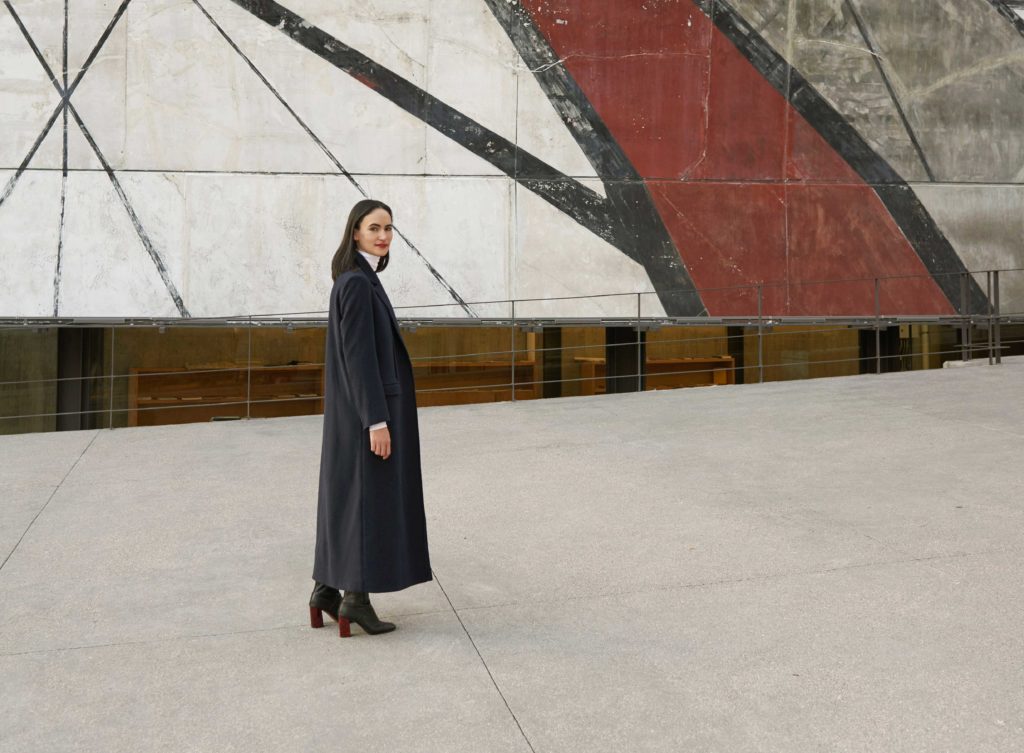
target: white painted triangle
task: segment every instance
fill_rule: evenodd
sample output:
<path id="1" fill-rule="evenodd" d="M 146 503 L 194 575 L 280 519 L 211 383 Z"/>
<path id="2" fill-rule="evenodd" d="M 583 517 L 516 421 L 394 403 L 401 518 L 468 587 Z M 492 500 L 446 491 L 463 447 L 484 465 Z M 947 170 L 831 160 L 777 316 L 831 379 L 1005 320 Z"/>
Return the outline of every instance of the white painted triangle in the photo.
<path id="1" fill-rule="evenodd" d="M 178 317 L 179 312 L 154 260 L 147 251 L 121 199 L 107 174 L 99 172 L 72 172 L 68 175 L 59 314 L 63 316 L 89 316 Z M 171 279 L 180 292 L 181 284 Z M 154 243 L 157 253 L 164 250 Z"/>
<path id="2" fill-rule="evenodd" d="M 228 0 L 202 0 L 206 8 L 313 132 L 349 172 L 364 174 L 422 174 L 425 169 L 425 126 L 421 121 L 294 41 L 279 30 L 271 27 Z"/>
<path id="3" fill-rule="evenodd" d="M 596 177 L 596 172 L 579 145 L 547 97 L 533 73 L 521 64 L 518 71 L 517 110 L 517 142 L 521 148 L 571 177 Z M 591 184 L 595 191 L 605 196 L 603 184 L 597 182 Z"/>
<path id="4" fill-rule="evenodd" d="M 59 79 L 62 77 L 63 49 L 63 24 L 65 0 L 10 0 L 11 5 L 46 61 Z M 4 8 L 0 15 L 10 17 L 8 10 Z"/>
<path id="5" fill-rule="evenodd" d="M 637 292 L 653 291 L 654 287 L 643 266 L 633 260 L 519 184 L 516 188 L 516 248 L 513 259 L 513 296 L 520 299 L 549 298 L 517 304 L 517 316 L 528 317 L 631 317 L 637 314 Z M 664 316 L 665 311 L 655 295 L 646 295 L 641 298 L 643 316 Z M 585 181 L 589 188 L 598 181 Z"/>
<path id="6" fill-rule="evenodd" d="M 54 109 L 59 105 L 60 97 L 7 8 L 0 7 L 0 99 L 0 167 L 18 167 L 28 154 Z M 32 166 L 52 167 L 52 155 L 48 152 L 33 158 Z M 60 76 L 59 59 L 56 71 Z"/>
<path id="7" fill-rule="evenodd" d="M 59 114 L 36 151 L 29 165 L 29 169 L 61 170 L 63 163 L 63 115 Z M 27 154 L 30 147 L 25 150 Z"/>
<path id="8" fill-rule="evenodd" d="M 68 142 L 68 168 L 74 170 L 102 170 L 103 166 L 95 151 L 86 139 L 83 133 L 69 114 Z M 87 122 L 85 127 L 90 128 Z M 111 156 L 105 155 L 108 160 Z M 90 129 L 90 135 L 94 130 Z"/>
<path id="9" fill-rule="evenodd" d="M 508 300 L 509 296 L 508 268 L 512 253 L 512 180 L 508 178 L 413 176 L 369 176 L 365 180 L 370 195 L 392 206 L 396 227 L 406 230 L 422 256 L 463 300 L 471 302 L 472 316 L 509 316 L 510 308 L 507 303 L 479 303 Z M 420 307 L 435 304 L 432 317 L 465 317 L 468 313 L 458 305 L 446 288 L 427 281 L 414 290 L 400 292 L 398 299 L 392 298 L 393 304 Z M 425 273 L 430 274 L 425 263 L 420 262 Z M 410 269 L 423 274 L 410 263 Z M 453 221 L 459 229 L 453 233 Z"/>
<path id="10" fill-rule="evenodd" d="M 48 317 L 53 315 L 54 281 L 60 220 L 60 199 L 61 177 L 60 172 L 28 170 L 21 175 L 12 192 L 0 207 L 0 238 L 2 242 L 2 262 L 0 266 L 0 317 Z M 6 186 L 14 171 L 0 171 L 0 187 Z"/>
<path id="11" fill-rule="evenodd" d="M 329 159 L 191 0 L 152 0 L 130 6 L 122 23 L 128 30 L 120 69 L 116 45 L 88 71 L 74 97 L 75 104 L 109 163 L 116 169 L 292 172 L 319 172 L 336 170 Z"/>
<path id="12" fill-rule="evenodd" d="M 518 52 L 499 22 L 487 5 L 479 0 L 452 0 L 431 16 L 428 67 L 428 90 L 434 96 L 568 176 L 596 177 L 594 170 L 531 73 L 524 68 Z M 469 161 L 462 168 L 448 159 L 430 172 L 470 174 L 473 163 Z"/>

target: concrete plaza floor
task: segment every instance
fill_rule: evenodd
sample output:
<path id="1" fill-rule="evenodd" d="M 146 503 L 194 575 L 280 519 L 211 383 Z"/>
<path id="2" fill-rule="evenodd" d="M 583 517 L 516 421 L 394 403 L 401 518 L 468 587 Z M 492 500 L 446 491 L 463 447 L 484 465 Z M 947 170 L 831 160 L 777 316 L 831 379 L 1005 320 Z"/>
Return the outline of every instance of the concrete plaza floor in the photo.
<path id="1" fill-rule="evenodd" d="M 424 478 L 434 581 L 373 599 L 379 613 L 400 627 L 383 637 L 310 629 L 307 616 L 321 429 L 320 417 L 0 437 L 0 751 L 287 751 L 346 750 L 403 752 L 822 751 L 1010 753 L 1024 749 L 1024 359 L 977 366 L 928 372 L 421 410 Z"/>

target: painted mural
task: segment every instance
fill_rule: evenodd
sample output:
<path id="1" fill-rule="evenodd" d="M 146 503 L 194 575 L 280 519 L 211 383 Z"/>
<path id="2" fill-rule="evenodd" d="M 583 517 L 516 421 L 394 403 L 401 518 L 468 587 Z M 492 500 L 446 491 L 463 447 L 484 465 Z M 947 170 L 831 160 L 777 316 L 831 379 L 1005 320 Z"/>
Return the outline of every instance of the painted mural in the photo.
<path id="1" fill-rule="evenodd" d="M 986 306 L 983 281 L 962 272 L 1024 265 L 1024 10 L 1001 0 L 621 0 L 402 0 L 94 0 L 4 0 L 0 26 L 0 317 L 219 317 L 320 312 L 330 287 L 329 263 L 350 205 L 363 196 L 382 198 L 394 207 L 398 232 L 386 283 L 401 317 L 507 317 L 513 297 L 520 317 L 634 316 L 646 316 L 851 315 L 890 314 L 943 315 Z M 1024 277 L 1008 277 L 1002 299 L 1011 309 L 1024 298 Z"/>

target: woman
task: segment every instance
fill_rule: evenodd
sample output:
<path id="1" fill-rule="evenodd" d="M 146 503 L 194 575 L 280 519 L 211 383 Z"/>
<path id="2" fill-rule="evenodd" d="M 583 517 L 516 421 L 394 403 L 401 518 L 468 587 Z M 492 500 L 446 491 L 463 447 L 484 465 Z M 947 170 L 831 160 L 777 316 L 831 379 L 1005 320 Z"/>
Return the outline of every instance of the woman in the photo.
<path id="1" fill-rule="evenodd" d="M 320 472 L 313 591 L 310 601 L 311 626 L 323 627 L 323 611 L 338 621 L 341 636 L 350 636 L 350 622 L 356 622 L 369 634 L 394 631 L 395 624 L 378 620 L 368 593 L 396 591 L 431 579 L 423 501 L 415 388 L 412 366 L 391 304 L 377 276 L 387 266 L 393 233 L 391 208 L 381 202 L 367 199 L 353 206 L 340 245 L 332 261 L 333 288 L 331 292 L 326 347 L 323 439 Z"/>

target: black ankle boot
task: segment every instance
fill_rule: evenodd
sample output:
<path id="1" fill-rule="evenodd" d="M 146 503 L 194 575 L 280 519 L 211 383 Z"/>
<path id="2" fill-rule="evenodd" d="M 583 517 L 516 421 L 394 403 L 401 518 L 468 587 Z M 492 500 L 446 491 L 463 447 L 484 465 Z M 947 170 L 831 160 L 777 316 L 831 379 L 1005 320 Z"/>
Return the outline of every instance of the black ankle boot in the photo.
<path id="1" fill-rule="evenodd" d="M 365 592 L 345 591 L 339 610 L 339 625 L 344 621 L 356 622 L 367 634 L 376 634 L 388 632 L 395 630 L 395 624 L 379 620 L 369 599 L 369 594 Z M 342 635 L 346 634 L 342 630 Z"/>
<path id="2" fill-rule="evenodd" d="M 323 627 L 321 611 L 326 613 L 337 622 L 339 618 L 339 610 L 342 598 L 340 590 L 315 581 L 309 604 L 312 627 Z"/>

